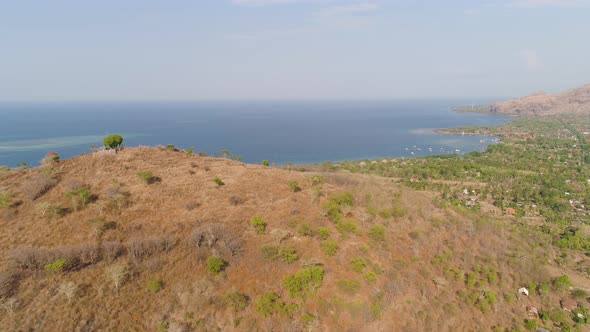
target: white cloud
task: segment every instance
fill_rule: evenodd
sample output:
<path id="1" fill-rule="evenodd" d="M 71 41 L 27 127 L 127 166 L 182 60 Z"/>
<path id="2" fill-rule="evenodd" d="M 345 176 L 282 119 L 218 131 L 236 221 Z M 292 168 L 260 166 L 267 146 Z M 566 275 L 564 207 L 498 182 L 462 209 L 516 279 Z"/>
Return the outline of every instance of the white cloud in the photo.
<path id="1" fill-rule="evenodd" d="M 519 56 L 525 68 L 532 71 L 535 70 L 539 70 L 544 68 L 544 66 L 538 54 L 535 50 L 528 49 L 524 49 L 519 52 Z"/>
<path id="2" fill-rule="evenodd" d="M 590 0 L 515 0 L 517 1 L 512 1 L 506 4 L 506 7 L 515 8 L 525 8 L 532 9 L 536 8 L 553 7 L 568 7 L 572 8 L 577 7 L 590 7 Z"/>

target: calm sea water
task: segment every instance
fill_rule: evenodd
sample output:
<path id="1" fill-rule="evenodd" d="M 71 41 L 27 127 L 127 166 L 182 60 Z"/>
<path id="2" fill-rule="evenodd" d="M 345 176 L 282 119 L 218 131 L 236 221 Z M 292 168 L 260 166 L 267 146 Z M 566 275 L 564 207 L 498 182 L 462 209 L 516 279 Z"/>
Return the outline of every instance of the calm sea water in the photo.
<path id="1" fill-rule="evenodd" d="M 0 165 L 16 166 L 20 161 L 34 166 L 49 151 L 56 151 L 64 158 L 88 152 L 90 146 L 100 146 L 102 138 L 106 133 L 119 133 L 125 136 L 125 146 L 171 144 L 181 148 L 195 147 L 195 151 L 204 151 L 211 154 L 224 149 L 241 156 L 244 161 L 257 163 L 264 159 L 279 163 L 304 163 L 385 157 L 415 156 L 459 151 L 464 152 L 481 150 L 491 142 L 490 138 L 478 136 L 445 135 L 434 133 L 429 129 L 468 125 L 494 125 L 509 121 L 509 117 L 478 114 L 460 114 L 450 111 L 448 107 L 472 102 L 463 100 L 399 100 L 364 102 L 357 101 L 305 102 L 252 102 L 244 101 L 220 102 L 85 103 L 47 103 L 43 104 L 7 103 L 0 104 Z"/>

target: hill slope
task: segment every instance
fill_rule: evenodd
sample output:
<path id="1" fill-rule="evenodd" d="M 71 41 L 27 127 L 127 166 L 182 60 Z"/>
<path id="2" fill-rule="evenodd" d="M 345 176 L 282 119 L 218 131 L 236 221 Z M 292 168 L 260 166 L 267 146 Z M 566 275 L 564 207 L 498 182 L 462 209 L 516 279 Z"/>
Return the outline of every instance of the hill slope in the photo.
<path id="1" fill-rule="evenodd" d="M 590 85 L 586 85 L 579 88 L 555 94 L 537 93 L 507 101 L 497 103 L 491 107 L 491 112 L 516 115 L 551 115 L 571 113 L 576 114 L 590 114 Z"/>
<path id="2" fill-rule="evenodd" d="M 66 331 L 131 330 L 206 331 L 215 330 L 260 331 L 338 330 L 397 331 L 502 329 L 522 326 L 524 319 L 530 319 L 540 326 L 550 324 L 526 313 L 529 306 L 564 318 L 562 324 L 573 324 L 570 313 L 560 309 L 560 300 L 583 302 L 567 292 L 568 283 L 553 278 L 558 268 L 545 269 L 544 265 L 555 253 L 534 235 L 523 235 L 512 219 L 454 209 L 439 204 L 435 193 L 413 191 L 384 178 L 355 174 L 331 173 L 314 174 L 240 163 L 226 159 L 192 156 L 179 151 L 143 147 L 124 150 L 115 155 L 83 155 L 70 160 L 46 162 L 44 167 L 0 172 L 0 301 L 0 330 Z M 522 285 L 531 289 L 528 297 L 516 292 Z"/>

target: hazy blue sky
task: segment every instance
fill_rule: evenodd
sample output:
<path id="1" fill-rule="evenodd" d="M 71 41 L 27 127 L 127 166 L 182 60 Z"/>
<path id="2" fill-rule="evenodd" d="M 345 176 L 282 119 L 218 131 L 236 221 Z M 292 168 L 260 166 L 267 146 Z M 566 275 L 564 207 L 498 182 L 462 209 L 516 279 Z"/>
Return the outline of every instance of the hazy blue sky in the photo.
<path id="1" fill-rule="evenodd" d="M 259 98 L 372 98 L 514 96 L 540 90 L 555 91 L 590 83 L 590 0 L 492 0 L 488 1 L 396 0 L 111 0 L 90 1 L 70 0 L 0 0 L 0 100 L 117 100 Z"/>

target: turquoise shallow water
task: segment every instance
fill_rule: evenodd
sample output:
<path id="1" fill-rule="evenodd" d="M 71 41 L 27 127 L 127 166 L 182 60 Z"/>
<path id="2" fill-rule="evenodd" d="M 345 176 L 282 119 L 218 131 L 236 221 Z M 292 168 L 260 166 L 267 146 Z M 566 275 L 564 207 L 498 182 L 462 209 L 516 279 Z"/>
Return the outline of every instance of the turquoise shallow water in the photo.
<path id="1" fill-rule="evenodd" d="M 102 137 L 108 133 L 123 133 L 127 146 L 142 145 L 174 144 L 179 147 L 195 147 L 195 151 L 214 153 L 226 149 L 241 156 L 246 162 L 258 162 L 264 159 L 279 163 L 306 163 L 384 157 L 416 156 L 450 152 L 465 152 L 481 150 L 492 141 L 487 137 L 436 134 L 430 129 L 469 125 L 494 125 L 509 121 L 510 117 L 478 114 L 461 114 L 450 111 L 449 107 L 472 102 L 463 100 L 397 100 L 393 101 L 363 101 L 281 102 L 261 101 L 118 103 L 5 103 L 0 105 L 0 165 L 14 166 L 21 161 L 34 166 L 49 150 L 56 151 L 64 158 L 87 152 L 90 146 L 100 145 Z"/>

